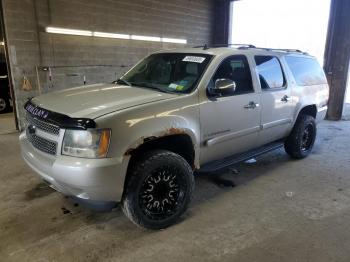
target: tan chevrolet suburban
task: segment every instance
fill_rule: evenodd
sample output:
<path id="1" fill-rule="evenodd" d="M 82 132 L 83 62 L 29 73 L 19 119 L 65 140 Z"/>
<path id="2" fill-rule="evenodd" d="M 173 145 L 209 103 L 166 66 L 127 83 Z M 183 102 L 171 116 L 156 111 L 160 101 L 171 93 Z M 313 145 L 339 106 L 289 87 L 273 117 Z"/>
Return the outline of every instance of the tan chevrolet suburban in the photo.
<path id="1" fill-rule="evenodd" d="M 216 171 L 283 146 L 291 157 L 299 159 L 306 157 L 312 149 L 316 138 L 316 121 L 324 118 L 327 108 L 329 90 L 324 73 L 314 57 L 297 50 L 259 48 L 249 45 L 231 47 L 202 47 L 162 51 L 150 55 L 142 60 L 118 80 L 110 84 L 98 84 L 74 88 L 47 94 L 30 99 L 25 105 L 27 125 L 20 137 L 23 158 L 30 167 L 53 188 L 64 194 L 88 201 L 121 202 L 125 214 L 136 224 L 150 229 L 160 229 L 174 224 L 187 208 L 194 190 L 194 173 Z"/>

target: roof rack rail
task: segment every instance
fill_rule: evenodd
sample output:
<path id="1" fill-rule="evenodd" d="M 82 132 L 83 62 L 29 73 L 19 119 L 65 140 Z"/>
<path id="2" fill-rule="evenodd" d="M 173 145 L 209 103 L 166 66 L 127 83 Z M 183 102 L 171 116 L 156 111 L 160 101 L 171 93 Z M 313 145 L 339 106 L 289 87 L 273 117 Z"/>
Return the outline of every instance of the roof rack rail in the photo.
<path id="1" fill-rule="evenodd" d="M 237 46 L 237 48 L 242 49 L 253 48 L 257 48 L 253 45 L 249 44 L 216 44 L 210 45 L 204 44 L 206 45 L 195 46 L 192 48 L 203 48 L 203 50 L 206 50 L 210 48 L 229 47 L 232 46 Z"/>
<path id="2" fill-rule="evenodd" d="M 196 46 L 193 48 L 203 48 L 203 50 L 206 50 L 210 48 L 226 47 L 235 46 L 238 48 L 236 49 L 251 49 L 249 48 L 255 49 L 259 49 L 267 51 L 278 51 L 291 52 L 303 54 L 308 55 L 308 53 L 300 50 L 298 49 L 286 49 L 280 48 L 282 49 L 277 48 L 273 48 L 257 47 L 251 44 L 219 44 L 209 45 L 205 44 L 205 45 Z"/>
<path id="3" fill-rule="evenodd" d="M 292 49 L 276 48 L 271 48 L 255 47 L 258 49 L 262 49 L 268 51 L 279 51 L 292 52 L 304 54 L 309 54 L 306 52 L 302 51 L 298 49 Z"/>

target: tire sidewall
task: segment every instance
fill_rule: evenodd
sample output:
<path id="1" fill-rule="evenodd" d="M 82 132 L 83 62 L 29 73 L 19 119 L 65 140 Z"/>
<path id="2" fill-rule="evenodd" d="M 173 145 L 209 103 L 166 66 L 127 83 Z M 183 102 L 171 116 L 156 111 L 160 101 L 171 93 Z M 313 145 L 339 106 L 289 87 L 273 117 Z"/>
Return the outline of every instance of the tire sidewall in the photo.
<path id="1" fill-rule="evenodd" d="M 309 155 L 313 148 L 314 144 L 316 140 L 317 133 L 317 129 L 315 120 L 312 116 L 306 115 L 302 115 L 300 116 L 299 116 L 295 126 L 292 131 L 286 142 L 286 151 L 293 157 L 297 159 L 300 159 L 304 158 Z M 313 134 L 311 143 L 308 149 L 306 150 L 302 150 L 302 142 L 304 131 L 306 127 L 306 126 L 311 125 L 313 128 Z"/>
<path id="2" fill-rule="evenodd" d="M 300 151 L 302 155 L 306 157 L 308 155 L 309 155 L 312 150 L 316 139 L 317 131 L 316 124 L 314 118 L 310 116 L 307 116 L 302 122 L 300 130 L 299 129 L 300 135 L 299 141 L 300 147 Z M 309 125 L 311 125 L 313 129 L 313 134 L 311 143 L 308 149 L 306 150 L 302 150 L 301 147 L 303 135 L 305 128 Z"/>

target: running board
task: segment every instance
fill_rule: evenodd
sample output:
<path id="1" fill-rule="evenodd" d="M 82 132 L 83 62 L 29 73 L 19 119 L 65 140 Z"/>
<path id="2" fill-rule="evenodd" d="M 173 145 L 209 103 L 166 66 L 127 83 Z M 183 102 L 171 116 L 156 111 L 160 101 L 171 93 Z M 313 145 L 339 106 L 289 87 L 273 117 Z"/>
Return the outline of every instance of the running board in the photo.
<path id="1" fill-rule="evenodd" d="M 203 165 L 198 171 L 203 173 L 219 171 L 220 170 L 245 161 L 259 156 L 266 153 L 280 148 L 283 147 L 284 143 L 283 141 L 278 141 L 276 142 L 270 143 L 259 148 L 248 151 L 244 153 L 242 153 L 227 157 L 223 159 L 217 160 Z"/>

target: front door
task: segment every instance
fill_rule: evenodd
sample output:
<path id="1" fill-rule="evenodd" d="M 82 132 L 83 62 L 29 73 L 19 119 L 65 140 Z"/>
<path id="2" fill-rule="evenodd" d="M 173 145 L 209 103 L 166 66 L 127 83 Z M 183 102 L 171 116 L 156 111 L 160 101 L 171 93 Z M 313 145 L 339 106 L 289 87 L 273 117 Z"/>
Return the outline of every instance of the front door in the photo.
<path id="1" fill-rule="evenodd" d="M 250 67 L 246 57 L 242 55 L 233 55 L 223 60 L 209 83 L 208 90 L 214 88 L 215 81 L 219 79 L 229 79 L 235 82 L 236 88 L 234 92 L 229 92 L 220 96 L 215 96 L 209 95 L 201 103 L 200 110 L 201 132 L 201 165 L 205 163 L 248 150 L 254 147 L 257 140 L 258 133 L 260 128 L 260 94 L 254 89 Z"/>

